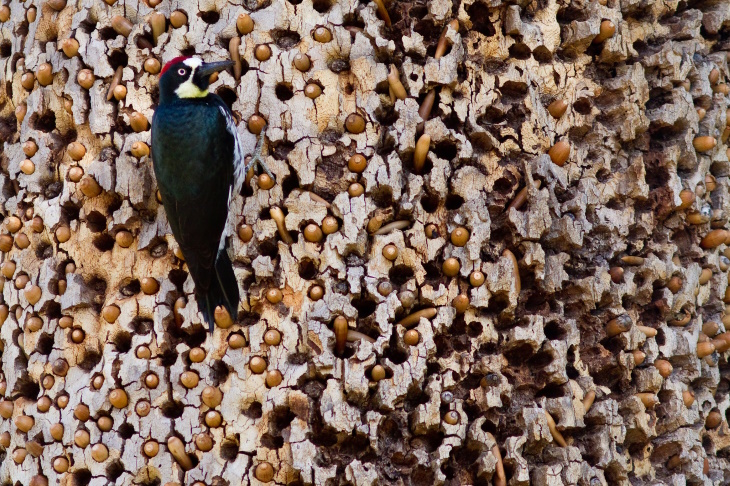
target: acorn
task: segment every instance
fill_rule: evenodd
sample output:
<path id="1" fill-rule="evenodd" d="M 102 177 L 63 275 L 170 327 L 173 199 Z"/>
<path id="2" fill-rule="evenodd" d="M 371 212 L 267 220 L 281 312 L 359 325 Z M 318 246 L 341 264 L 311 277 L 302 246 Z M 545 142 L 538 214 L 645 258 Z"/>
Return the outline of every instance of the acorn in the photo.
<path id="1" fill-rule="evenodd" d="M 168 449 L 171 454 L 181 467 L 185 471 L 192 469 L 193 465 L 192 461 L 185 450 L 184 443 L 178 437 L 174 436 L 168 439 L 167 443 Z"/>
<path id="2" fill-rule="evenodd" d="M 18 430 L 24 433 L 26 433 L 34 427 L 35 421 L 32 416 L 20 415 L 14 418 L 14 423 Z"/>
<path id="3" fill-rule="evenodd" d="M 143 452 L 147 457 L 152 458 L 156 456 L 159 452 L 159 443 L 152 439 L 145 442 L 143 446 Z"/>
<path id="4" fill-rule="evenodd" d="M 249 366 L 251 370 L 254 374 L 259 374 L 263 373 L 266 369 L 267 363 L 262 357 L 258 356 L 253 356 L 249 361 Z"/>
<path id="5" fill-rule="evenodd" d="M 705 429 L 712 429 L 716 428 L 720 425 L 722 421 L 722 417 L 719 411 L 712 409 L 708 414 L 705 421 Z"/>
<path id="6" fill-rule="evenodd" d="M 563 99 L 557 99 L 550 104 L 547 108 L 548 112 L 553 118 L 557 119 L 561 118 L 566 111 L 568 107 L 568 103 Z"/>
<path id="7" fill-rule="evenodd" d="M 637 393 L 636 395 L 644 405 L 648 409 L 652 409 L 660 403 L 658 398 L 656 394 L 645 392 Z"/>
<path id="8" fill-rule="evenodd" d="M 77 77 L 77 81 L 79 85 L 83 88 L 88 90 L 93 86 L 95 79 L 93 72 L 89 69 L 83 69 L 79 71 Z"/>
<path id="9" fill-rule="evenodd" d="M 135 112 L 130 115 L 130 125 L 134 132 L 138 133 L 142 132 L 147 131 L 149 127 L 149 123 L 145 115 L 139 112 Z"/>
<path id="10" fill-rule="evenodd" d="M 315 99 L 319 97 L 322 93 L 322 88 L 318 84 L 314 83 L 310 83 L 305 86 L 304 91 L 305 96 L 311 99 Z"/>
<path id="11" fill-rule="evenodd" d="M 124 389 L 118 388 L 113 390 L 109 394 L 109 401 L 113 407 L 120 409 L 125 408 L 128 404 L 128 397 Z"/>
<path id="12" fill-rule="evenodd" d="M 69 462 L 67 458 L 61 456 L 53 459 L 52 466 L 55 472 L 60 474 L 64 473 L 68 470 L 69 466 Z"/>
<path id="13" fill-rule="evenodd" d="M 115 322 L 119 316 L 121 312 L 118 306 L 114 304 L 111 304 L 103 308 L 102 312 L 102 316 L 106 322 L 111 323 Z"/>
<path id="14" fill-rule="evenodd" d="M 68 177 L 71 182 L 75 182 L 76 183 L 80 182 L 84 174 L 84 169 L 78 166 L 74 166 L 68 169 Z"/>
<path id="15" fill-rule="evenodd" d="M 358 173 L 362 173 L 367 167 L 367 159 L 360 154 L 354 154 L 349 158 L 348 163 L 348 168 L 351 172 Z"/>
<path id="16" fill-rule="evenodd" d="M 150 15 L 148 20 L 151 30 L 154 44 L 157 45 L 159 36 L 165 32 L 166 23 L 166 19 L 163 13 L 155 12 Z"/>
<path id="17" fill-rule="evenodd" d="M 303 234 L 306 241 L 317 243 L 321 241 L 323 237 L 323 233 L 320 227 L 313 223 L 309 223 L 304 229 Z"/>
<path id="18" fill-rule="evenodd" d="M 616 29 L 615 25 L 612 21 L 608 20 L 603 20 L 600 25 L 599 34 L 593 39 L 593 43 L 597 44 L 601 43 L 610 38 L 614 36 Z"/>
<path id="19" fill-rule="evenodd" d="M 314 301 L 317 301 L 321 299 L 324 295 L 324 288 L 319 285 L 315 285 L 310 288 L 310 289 L 308 293 L 309 298 Z"/>
<path id="20" fill-rule="evenodd" d="M 234 322 L 231 316 L 226 308 L 222 306 L 217 306 L 214 310 L 214 321 L 217 326 L 223 329 L 230 328 Z"/>
<path id="21" fill-rule="evenodd" d="M 697 344 L 697 354 L 698 358 L 703 358 L 712 354 L 715 350 L 715 345 L 710 341 L 708 342 L 701 342 Z"/>
<path id="22" fill-rule="evenodd" d="M 682 393 L 683 402 L 686 408 L 690 408 L 694 402 L 695 400 L 695 395 L 692 391 L 686 390 Z"/>
<path id="23" fill-rule="evenodd" d="M 352 113 L 345 119 L 345 127 L 348 132 L 355 134 L 359 134 L 365 131 L 366 125 L 365 119 L 360 115 L 356 113 Z"/>
<path id="24" fill-rule="evenodd" d="M 721 244 L 723 244 L 728 236 L 728 231 L 723 229 L 715 229 L 706 234 L 701 241 L 700 246 L 704 249 L 710 249 L 715 248 Z"/>
<path id="25" fill-rule="evenodd" d="M 127 38 L 132 31 L 133 25 L 129 20 L 124 17 L 120 15 L 114 15 L 111 20 L 111 25 L 115 32 Z"/>
<path id="26" fill-rule="evenodd" d="M 693 145 L 696 151 L 700 152 L 704 152 L 708 151 L 712 149 L 717 145 L 717 141 L 714 137 L 708 136 L 700 136 L 693 139 Z"/>
<path id="27" fill-rule="evenodd" d="M 52 67 L 50 63 L 42 63 L 38 68 L 36 73 L 36 77 L 40 85 L 44 87 L 50 85 L 53 81 L 53 74 Z"/>
<path id="28" fill-rule="evenodd" d="M 267 345 L 272 346 L 276 346 L 280 344 L 281 340 L 281 335 L 279 331 L 275 329 L 269 329 L 264 336 L 264 341 Z"/>
<path id="29" fill-rule="evenodd" d="M 559 141 L 552 146 L 548 152 L 548 154 L 553 163 L 561 167 L 565 164 L 569 157 L 570 153 L 570 144 L 565 141 Z"/>
<path id="30" fill-rule="evenodd" d="M 143 277 L 140 283 L 141 289 L 145 295 L 152 295 L 157 293 L 159 289 L 159 282 L 155 278 L 151 277 Z"/>
<path id="31" fill-rule="evenodd" d="M 414 329 L 410 329 L 404 334 L 403 339 L 404 343 L 410 346 L 414 346 L 417 345 L 420 339 L 420 333 Z"/>
<path id="32" fill-rule="evenodd" d="M 451 257 L 446 259 L 442 265 L 442 271 L 445 276 L 450 277 L 454 277 L 459 274 L 460 268 L 460 262 L 455 258 Z"/>
<path id="33" fill-rule="evenodd" d="M 709 82 L 713 85 L 718 83 L 720 75 L 720 73 L 718 69 L 717 68 L 713 68 L 710 73 L 708 77 Z"/>
<path id="34" fill-rule="evenodd" d="M 151 406 L 149 402 L 145 400 L 142 400 L 137 402 L 135 406 L 135 412 L 138 416 L 143 417 L 147 416 L 150 412 L 151 410 Z"/>
<path id="35" fill-rule="evenodd" d="M 22 123 L 27 113 L 27 106 L 25 103 L 21 103 L 16 106 L 14 113 L 18 122 L 19 123 L 23 124 Z"/>
<path id="36" fill-rule="evenodd" d="M 608 272 L 610 276 L 612 281 L 617 284 L 622 282 L 624 273 L 624 268 L 615 266 L 610 268 Z"/>
<path id="37" fill-rule="evenodd" d="M 360 196 L 365 193 L 364 192 L 365 190 L 362 184 L 358 183 L 352 183 L 348 188 L 348 193 L 350 197 L 355 198 Z"/>
<path id="38" fill-rule="evenodd" d="M 267 372 L 265 380 L 267 387 L 273 388 L 279 385 L 283 380 L 283 376 L 279 370 L 272 370 Z"/>
<path id="39" fill-rule="evenodd" d="M 382 253 L 383 257 L 387 260 L 392 261 L 396 260 L 398 256 L 398 248 L 393 244 L 389 244 L 384 247 L 383 246 Z"/>
<path id="40" fill-rule="evenodd" d="M 378 364 L 373 367 L 370 372 L 371 377 L 372 381 L 378 382 L 386 377 L 386 372 L 385 368 L 381 365 Z"/>
<path id="41" fill-rule="evenodd" d="M 452 301 L 452 305 L 459 314 L 464 313 L 469 306 L 469 299 L 467 295 L 463 294 L 458 294 Z"/>
<path id="42" fill-rule="evenodd" d="M 431 319 L 436 316 L 438 312 L 436 308 L 430 307 L 412 313 L 400 320 L 397 324 L 407 328 L 412 327 L 419 324 L 421 318 Z"/>
<path id="43" fill-rule="evenodd" d="M 115 235 L 115 240 L 118 245 L 123 248 L 129 248 L 132 244 L 134 240 L 134 236 L 129 231 L 125 230 L 119 230 Z"/>
<path id="44" fill-rule="evenodd" d="M 698 121 L 702 121 L 706 115 L 706 111 L 705 109 L 700 107 L 696 109 L 697 114 L 698 118 Z"/>
<path id="45" fill-rule="evenodd" d="M 400 75 L 395 65 L 391 64 L 389 73 L 387 78 L 392 96 L 396 99 L 405 100 L 407 97 L 407 92 L 400 79 Z"/>
<path id="46" fill-rule="evenodd" d="M 340 356 L 344 353 L 346 345 L 347 339 L 347 333 L 349 328 L 347 320 L 344 316 L 337 316 L 334 320 L 333 324 L 333 328 L 335 336 L 335 351 L 336 355 Z"/>
<path id="47" fill-rule="evenodd" d="M 416 145 L 413 157 L 414 172 L 419 175 L 423 169 L 428 153 L 430 147 L 431 139 L 430 135 L 423 133 L 419 138 Z"/>
<path id="48" fill-rule="evenodd" d="M 248 128 L 251 133 L 255 135 L 259 135 L 267 124 L 265 119 L 263 117 L 253 114 L 249 119 L 248 124 Z"/>
<path id="49" fill-rule="evenodd" d="M 186 24 L 188 20 L 187 16 L 183 11 L 177 10 L 170 14 L 170 21 L 171 25 L 175 28 L 179 28 Z"/>
<path id="50" fill-rule="evenodd" d="M 25 159 L 20 165 L 20 169 L 22 173 L 28 175 L 32 175 L 35 171 L 35 164 L 29 159 Z"/>
<path id="51" fill-rule="evenodd" d="M 485 280 L 485 276 L 483 272 L 477 270 L 477 271 L 472 272 L 469 278 L 470 285 L 474 287 L 478 287 L 484 284 Z"/>
<path id="52" fill-rule="evenodd" d="M 703 268 L 700 275 L 699 280 L 699 285 L 703 285 L 709 282 L 712 277 L 712 270 L 709 268 Z"/>
<path id="53" fill-rule="evenodd" d="M 67 152 L 73 161 L 77 161 L 81 160 L 86 154 L 86 149 L 84 145 L 79 142 L 71 142 L 67 147 Z"/>
<path id="54" fill-rule="evenodd" d="M 619 316 L 610 320 L 606 327 L 606 334 L 609 338 L 625 332 L 629 330 L 632 324 L 631 318 L 627 314 L 623 314 Z"/>
<path id="55" fill-rule="evenodd" d="M 264 482 L 269 482 L 273 480 L 274 476 L 274 470 L 272 466 L 267 462 L 261 462 L 255 467 L 254 475 L 258 481 Z"/>
<path id="56" fill-rule="evenodd" d="M 159 73 L 161 69 L 161 65 L 160 61 L 155 58 L 151 57 L 146 59 L 143 65 L 146 72 L 150 74 L 155 75 Z"/>
<path id="57" fill-rule="evenodd" d="M 12 456 L 13 459 L 16 464 L 22 464 L 27 456 L 27 452 L 26 449 L 22 448 L 18 448 L 13 451 Z"/>
<path id="58" fill-rule="evenodd" d="M 32 140 L 29 140 L 24 143 L 23 142 L 22 149 L 24 154 L 29 158 L 33 157 L 37 152 L 38 148 L 37 144 Z"/>
<path id="59" fill-rule="evenodd" d="M 205 405 L 211 408 L 215 408 L 221 403 L 222 399 L 222 392 L 217 387 L 207 386 L 201 393 L 201 399 Z"/>
<path id="60" fill-rule="evenodd" d="M 7 5 L 3 5 L 1 6 L 0 7 L 0 23 L 2 23 L 7 22 L 10 18 L 11 13 L 10 9 Z"/>
<path id="61" fill-rule="evenodd" d="M 322 43 L 329 43 L 332 39 L 332 34 L 330 30 L 326 27 L 320 26 L 315 29 L 313 33 L 313 37 L 315 41 Z"/>
<path id="62" fill-rule="evenodd" d="M 663 378 L 667 378 L 672 374 L 673 368 L 670 362 L 666 360 L 662 359 L 657 359 L 654 363 L 655 368 L 659 371 L 659 373 Z"/>
<path id="63" fill-rule="evenodd" d="M 323 220 L 321 225 L 322 231 L 325 235 L 333 234 L 339 230 L 339 223 L 335 217 L 331 216 L 326 216 Z"/>
<path id="64" fill-rule="evenodd" d="M 31 72 L 25 72 L 21 77 L 21 86 L 25 89 L 29 91 L 33 89 L 35 81 L 35 74 Z"/>
<path id="65" fill-rule="evenodd" d="M 112 91 L 113 96 L 117 101 L 121 101 L 122 100 L 126 97 L 127 93 L 127 89 L 124 85 L 118 84 L 120 85 L 115 86 L 113 90 Z"/>
<path id="66" fill-rule="evenodd" d="M 675 276 L 671 277 L 666 286 L 668 290 L 674 294 L 678 293 L 681 289 L 683 285 L 683 281 L 681 277 L 675 275 Z"/>
<path id="67" fill-rule="evenodd" d="M 4 223 L 9 232 L 13 234 L 18 232 L 22 227 L 22 221 L 16 216 L 9 216 L 5 219 Z"/>
<path id="68" fill-rule="evenodd" d="M 238 236 L 244 243 L 248 242 L 252 239 L 253 235 L 253 230 L 251 226 L 247 224 L 241 224 L 238 229 Z"/>
<path id="69" fill-rule="evenodd" d="M 21 232 L 19 233 L 18 233 L 15 239 L 15 245 L 20 249 L 24 249 L 29 247 L 30 245 L 30 241 L 28 237 L 25 233 Z"/>
<path id="70" fill-rule="evenodd" d="M 272 304 L 277 304 L 282 301 L 283 297 L 283 293 L 279 289 L 275 288 L 272 288 L 266 291 L 266 299 Z"/>
<path id="71" fill-rule="evenodd" d="M 152 372 L 150 372 L 145 376 L 144 381 L 146 386 L 151 389 L 156 389 L 159 384 L 159 378 L 156 373 Z"/>
<path id="72" fill-rule="evenodd" d="M 199 380 L 199 375 L 194 371 L 189 370 L 182 373 L 180 377 L 180 381 L 185 388 L 191 389 L 197 387 Z"/>
<path id="73" fill-rule="evenodd" d="M 271 49 L 268 45 L 264 44 L 258 44 L 254 50 L 254 56 L 258 61 L 263 62 L 267 61 L 271 57 L 272 53 Z"/>
<path id="74" fill-rule="evenodd" d="M 198 449 L 203 452 L 209 452 L 213 447 L 213 440 L 211 436 L 207 433 L 203 433 L 197 435 L 195 439 L 195 444 Z"/>
<path id="75" fill-rule="evenodd" d="M 238 31 L 241 35 L 246 35 L 252 32 L 254 28 L 254 23 L 252 19 L 249 14 L 239 14 L 236 22 L 236 26 Z"/>

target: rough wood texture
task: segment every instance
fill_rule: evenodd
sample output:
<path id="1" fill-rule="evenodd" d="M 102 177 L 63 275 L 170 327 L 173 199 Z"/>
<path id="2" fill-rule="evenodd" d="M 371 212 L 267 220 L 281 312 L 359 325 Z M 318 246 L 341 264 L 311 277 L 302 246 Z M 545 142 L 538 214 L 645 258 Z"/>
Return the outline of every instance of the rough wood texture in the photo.
<path id="1" fill-rule="evenodd" d="M 579 1 L 421 0 L 371 2 L 319 0 L 217 1 L 12 0 L 0 6 L 0 184 L 2 191 L 2 305 L 0 309 L 0 484 L 240 485 L 244 484 L 389 485 L 730 484 L 729 318 L 730 233 L 723 232 L 730 214 L 727 111 L 730 10 L 726 2 Z M 148 148 L 159 65 L 183 53 L 214 61 L 231 57 L 241 56 L 241 77 L 222 72 L 211 89 L 224 97 L 240 119 L 239 134 L 249 153 L 257 140 L 246 124 L 253 114 L 267 119 L 267 161 L 277 180 L 272 188 L 255 174 L 232 206 L 230 249 L 244 296 L 235 324 L 208 336 L 196 310 L 193 289 L 159 206 Z"/>

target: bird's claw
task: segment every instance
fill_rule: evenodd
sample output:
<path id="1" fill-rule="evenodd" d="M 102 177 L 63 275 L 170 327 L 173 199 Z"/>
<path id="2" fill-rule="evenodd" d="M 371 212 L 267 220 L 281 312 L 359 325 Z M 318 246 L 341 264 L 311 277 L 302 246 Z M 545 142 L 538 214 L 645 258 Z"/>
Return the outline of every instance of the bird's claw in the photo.
<path id="1" fill-rule="evenodd" d="M 257 164 L 275 181 L 275 178 L 265 163 L 263 159 L 262 153 L 263 149 L 263 144 L 265 137 L 265 133 L 267 126 L 266 124 L 261 131 L 253 154 L 250 160 L 246 163 L 245 167 L 244 174 L 248 174 L 251 169 Z"/>

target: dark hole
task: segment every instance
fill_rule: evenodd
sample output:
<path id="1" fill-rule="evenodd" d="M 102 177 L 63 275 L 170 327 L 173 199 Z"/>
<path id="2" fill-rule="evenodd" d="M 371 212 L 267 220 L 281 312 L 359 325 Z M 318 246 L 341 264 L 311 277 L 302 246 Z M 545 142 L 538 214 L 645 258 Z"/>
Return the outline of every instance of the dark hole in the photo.
<path id="1" fill-rule="evenodd" d="M 328 66 L 331 71 L 335 73 L 339 73 L 350 70 L 349 60 L 337 58 L 329 62 Z M 345 87 L 345 91 L 348 91 L 348 87 Z"/>
<path id="2" fill-rule="evenodd" d="M 288 355 L 287 362 L 294 365 L 301 365 L 309 361 L 309 355 L 305 353 L 292 353 Z"/>
<path id="3" fill-rule="evenodd" d="M 72 484 L 75 486 L 87 486 L 90 484 L 92 477 L 91 472 L 87 469 L 79 469 L 71 473 Z"/>
<path id="4" fill-rule="evenodd" d="M 52 131 L 56 128 L 56 120 L 55 113 L 49 110 L 41 114 L 34 112 L 31 116 L 29 122 L 30 125 L 33 129 L 48 133 Z"/>
<path id="5" fill-rule="evenodd" d="M 112 341 L 118 353 L 127 353 L 131 349 L 132 335 L 128 332 L 123 330 L 119 330 L 112 339 Z"/>
<path id="6" fill-rule="evenodd" d="M 357 298 L 352 300 L 352 305 L 358 310 L 358 314 L 359 318 L 363 318 L 367 317 L 371 315 L 375 312 L 376 308 L 376 302 L 369 298 Z"/>
<path id="7" fill-rule="evenodd" d="M 527 84 L 523 82 L 512 81 L 508 81 L 500 88 L 503 98 L 507 99 L 518 100 L 523 100 L 527 94 Z"/>
<path id="8" fill-rule="evenodd" d="M 58 319 L 62 316 L 60 303 L 52 301 L 48 301 L 42 306 L 41 313 L 49 319 Z"/>
<path id="9" fill-rule="evenodd" d="M 96 249 L 103 252 L 111 251 L 115 245 L 115 241 L 113 237 L 107 233 L 103 233 L 95 237 L 92 242 Z"/>
<path id="10" fill-rule="evenodd" d="M 409 267 L 405 265 L 397 265 L 392 267 L 389 271 L 389 278 L 393 284 L 400 286 L 404 284 L 410 280 L 414 275 L 414 271 Z"/>
<path id="11" fill-rule="evenodd" d="M 124 471 L 124 465 L 120 460 L 116 459 L 109 463 L 106 467 L 106 476 L 110 481 L 115 482 L 122 475 Z"/>
<path id="12" fill-rule="evenodd" d="M 231 461 L 235 460 L 238 454 L 239 450 L 239 446 L 237 442 L 232 440 L 224 440 L 220 447 L 220 454 L 221 458 L 227 461 Z"/>
<path id="13" fill-rule="evenodd" d="M 127 422 L 125 422 L 119 426 L 117 430 L 119 435 L 122 439 L 127 440 L 133 437 L 136 432 L 133 425 Z"/>
<path id="14" fill-rule="evenodd" d="M 262 411 L 262 404 L 256 401 L 255 401 L 247 408 L 241 412 L 248 417 L 253 419 L 257 419 L 261 418 L 263 414 Z"/>
<path id="15" fill-rule="evenodd" d="M 558 321 L 550 321 L 544 328 L 544 332 L 548 340 L 561 340 L 566 337 L 566 333 L 564 329 L 562 329 Z"/>
<path id="16" fill-rule="evenodd" d="M 134 279 L 121 287 L 120 291 L 123 296 L 129 297 L 133 296 L 139 293 L 141 289 L 140 280 Z"/>
<path id="17" fill-rule="evenodd" d="M 332 6 L 332 3 L 328 0 L 314 0 L 313 3 L 313 7 L 316 11 L 320 13 L 324 13 L 328 11 Z"/>
<path id="18" fill-rule="evenodd" d="M 533 352 L 531 347 L 528 343 L 524 343 L 516 346 L 502 354 L 506 357 L 511 367 L 512 366 L 518 367 L 526 363 L 528 359 L 532 356 Z"/>
<path id="19" fill-rule="evenodd" d="M 259 245 L 259 253 L 263 256 L 267 256 L 274 260 L 278 254 L 278 245 L 276 244 L 276 240 L 272 239 L 262 241 Z"/>
<path id="20" fill-rule="evenodd" d="M 216 94 L 222 98 L 224 102 L 228 107 L 228 108 L 232 110 L 233 103 L 237 100 L 237 96 L 234 90 L 226 86 L 223 86 L 217 89 Z M 245 71 L 241 71 L 243 75 L 248 70 L 248 66 L 246 62 Z"/>
<path id="21" fill-rule="evenodd" d="M 43 193 L 46 199 L 53 199 L 57 197 L 61 192 L 63 188 L 63 183 L 59 181 L 55 181 L 50 183 L 44 187 Z"/>
<path id="22" fill-rule="evenodd" d="M 439 196 L 437 194 L 427 193 L 421 197 L 420 201 L 423 208 L 427 213 L 431 213 L 435 212 L 438 208 L 440 200 Z"/>
<path id="23" fill-rule="evenodd" d="M 456 144 L 449 140 L 445 140 L 435 145 L 434 151 L 436 155 L 440 158 L 450 161 L 456 157 L 457 153 L 457 149 Z"/>
<path id="24" fill-rule="evenodd" d="M 275 93 L 277 97 L 280 101 L 286 101 L 292 98 L 294 94 L 292 88 L 288 83 L 278 83 L 275 89 Z"/>
<path id="25" fill-rule="evenodd" d="M 304 259 L 300 262 L 298 271 L 301 278 L 306 280 L 310 280 L 315 278 L 318 272 L 317 267 L 314 262 L 310 259 Z"/>
<path id="26" fill-rule="evenodd" d="M 88 372 L 95 368 L 102 360 L 102 355 L 98 350 L 94 349 L 85 349 L 83 359 L 77 364 L 81 369 Z M 131 347 L 131 340 L 130 345 Z"/>
<path id="27" fill-rule="evenodd" d="M 541 351 L 531 357 L 527 363 L 531 369 L 539 369 L 543 368 L 548 365 L 553 361 L 553 356 L 547 352 Z"/>
<path id="28" fill-rule="evenodd" d="M 553 56 L 551 52 L 544 46 L 539 46 L 534 49 L 532 54 L 534 59 L 540 63 L 547 63 L 552 62 Z"/>
<path id="29" fill-rule="evenodd" d="M 266 432 L 261 438 L 261 445 L 266 448 L 275 450 L 281 448 L 285 442 L 281 436 L 274 436 Z"/>
<path id="30" fill-rule="evenodd" d="M 17 379 L 13 393 L 14 398 L 18 398 L 20 397 L 27 398 L 31 400 L 35 400 L 38 398 L 40 391 L 40 385 L 36 382 L 24 371 L 22 375 Z"/>
<path id="31" fill-rule="evenodd" d="M 1 57 L 5 58 L 10 56 L 12 52 L 12 45 L 9 40 L 5 40 L 0 43 L 0 57 Z"/>
<path id="32" fill-rule="evenodd" d="M 133 329 L 134 334 L 141 335 L 146 335 L 150 333 L 154 328 L 154 324 L 152 320 L 147 318 L 137 317 L 132 320 L 131 324 Z"/>
<path id="33" fill-rule="evenodd" d="M 462 197 L 456 194 L 449 194 L 446 198 L 445 205 L 446 209 L 451 210 L 457 210 L 462 206 L 465 201 Z"/>
<path id="34" fill-rule="evenodd" d="M 36 352 L 46 356 L 50 354 L 53 350 L 54 340 L 53 335 L 46 333 L 44 333 L 39 336 L 36 347 Z"/>
<path id="35" fill-rule="evenodd" d="M 45 259 L 49 258 L 53 256 L 53 249 L 52 245 L 46 242 L 42 241 L 38 245 L 35 251 L 36 257 L 39 259 Z"/>
<path id="36" fill-rule="evenodd" d="M 592 105 L 590 100 L 586 98 L 580 98 L 574 102 L 573 107 L 577 112 L 583 115 L 588 115 L 591 113 L 591 109 Z"/>
<path id="37" fill-rule="evenodd" d="M 86 222 L 87 226 L 92 233 L 98 233 L 103 231 L 106 227 L 106 217 L 97 211 L 93 211 L 88 214 L 86 218 Z"/>
<path id="38" fill-rule="evenodd" d="M 213 379 L 216 386 L 221 383 L 226 381 L 227 378 L 230 373 L 230 370 L 228 366 L 223 360 L 217 360 L 212 363 L 211 368 L 211 378 Z"/>
<path id="39" fill-rule="evenodd" d="M 512 182 L 506 178 L 503 177 L 494 182 L 493 190 L 503 195 L 506 195 L 512 192 L 513 189 Z"/>
<path id="40" fill-rule="evenodd" d="M 198 14 L 201 19 L 205 22 L 209 24 L 214 24 L 218 22 L 220 18 L 220 14 L 218 12 L 214 11 L 209 11 L 205 12 L 199 12 Z"/>
<path id="41" fill-rule="evenodd" d="M 128 60 L 128 56 L 125 51 L 120 49 L 115 49 L 117 50 L 112 51 L 108 57 L 110 66 L 115 70 L 120 66 L 127 66 Z"/>
<path id="42" fill-rule="evenodd" d="M 489 124 L 498 124 L 502 122 L 506 119 L 506 115 L 503 111 L 495 107 L 491 106 L 485 109 L 484 114 L 480 118 L 480 122 L 483 121 Z"/>
<path id="43" fill-rule="evenodd" d="M 286 160 L 290 152 L 295 148 L 295 144 L 288 141 L 284 140 L 269 144 L 271 148 L 270 149 L 276 159 L 281 160 Z"/>
<path id="44" fill-rule="evenodd" d="M 168 400 L 162 404 L 161 409 L 163 416 L 171 419 L 175 419 L 181 417 L 183 413 L 184 409 L 184 405 L 180 402 L 173 400 Z"/>
<path id="45" fill-rule="evenodd" d="M 531 55 L 531 50 L 526 44 L 522 43 L 516 43 L 509 47 L 509 51 L 510 57 L 518 59 L 523 60 L 529 59 Z"/>
<path id="46" fill-rule="evenodd" d="M 178 356 L 178 352 L 172 347 L 167 346 L 163 347 L 159 355 L 160 364 L 165 367 L 169 367 L 174 365 L 177 360 Z"/>
<path id="47" fill-rule="evenodd" d="M 481 335 L 483 331 L 483 326 L 480 322 L 474 321 L 475 322 L 470 322 L 467 327 L 467 335 L 472 338 L 475 338 Z"/>
<path id="48" fill-rule="evenodd" d="M 169 279 L 181 292 L 185 281 L 187 280 L 188 273 L 183 270 L 179 269 L 172 269 L 168 274 Z"/>
<path id="49" fill-rule="evenodd" d="M 281 181 L 282 191 L 285 198 L 295 189 L 299 187 L 299 180 L 296 171 L 293 171 Z"/>
<path id="50" fill-rule="evenodd" d="M 287 50 L 295 46 L 299 43 L 301 39 L 299 34 L 295 31 L 283 30 L 274 30 L 271 34 L 275 42 L 280 49 Z"/>
<path id="51" fill-rule="evenodd" d="M 109 24 L 109 26 L 98 29 L 99 34 L 100 38 L 104 41 L 108 41 L 109 40 L 114 39 L 119 35 Z"/>
<path id="52" fill-rule="evenodd" d="M 474 3 L 466 9 L 471 21 L 473 25 L 473 29 L 487 37 L 495 36 L 496 30 L 489 18 L 489 11 L 486 5 L 480 2 Z"/>

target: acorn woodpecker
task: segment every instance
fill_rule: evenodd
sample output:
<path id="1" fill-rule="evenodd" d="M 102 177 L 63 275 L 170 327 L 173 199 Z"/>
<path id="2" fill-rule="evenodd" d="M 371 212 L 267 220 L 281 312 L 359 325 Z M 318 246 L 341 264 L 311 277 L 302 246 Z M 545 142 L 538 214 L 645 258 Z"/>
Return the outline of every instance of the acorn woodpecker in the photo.
<path id="1" fill-rule="evenodd" d="M 246 164 L 236 128 L 236 122 L 229 108 L 219 96 L 208 92 L 211 75 L 233 65 L 231 61 L 204 63 L 201 59 L 192 57 L 177 57 L 166 63 L 160 73 L 159 84 L 160 101 L 152 120 L 152 158 L 159 191 L 172 232 L 182 252 L 195 285 L 195 295 L 199 308 L 212 333 L 215 309 L 222 305 L 235 320 L 240 299 L 238 286 L 230 259 L 226 251 L 226 236 L 224 232 L 231 202 L 234 196 L 240 192 L 245 176 L 252 165 L 257 162 L 268 172 L 260 158 L 263 131 L 252 159 Z"/>

